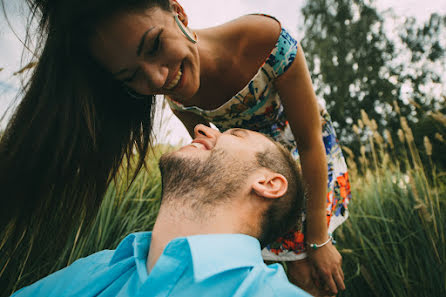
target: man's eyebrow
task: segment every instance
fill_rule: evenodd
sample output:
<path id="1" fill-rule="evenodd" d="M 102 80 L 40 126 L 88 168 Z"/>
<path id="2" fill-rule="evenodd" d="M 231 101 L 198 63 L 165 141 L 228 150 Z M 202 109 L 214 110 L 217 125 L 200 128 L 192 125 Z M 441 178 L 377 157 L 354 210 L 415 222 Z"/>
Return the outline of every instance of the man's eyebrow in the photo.
<path id="1" fill-rule="evenodd" d="M 238 133 L 242 134 L 242 137 L 246 137 L 250 135 L 248 133 L 245 129 L 237 128 L 233 128 L 229 130 L 230 135 L 231 134 Z"/>

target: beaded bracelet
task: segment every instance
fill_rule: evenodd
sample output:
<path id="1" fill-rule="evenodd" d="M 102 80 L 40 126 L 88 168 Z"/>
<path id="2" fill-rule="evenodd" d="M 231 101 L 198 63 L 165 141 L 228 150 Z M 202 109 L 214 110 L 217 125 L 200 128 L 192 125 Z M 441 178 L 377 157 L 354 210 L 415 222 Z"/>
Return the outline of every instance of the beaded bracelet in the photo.
<path id="1" fill-rule="evenodd" d="M 333 238 L 331 233 L 327 234 L 329 235 L 329 239 L 325 242 L 321 244 L 317 244 L 313 243 L 312 244 L 308 244 L 309 246 L 310 247 L 315 250 L 324 246 L 327 244 L 329 243 L 327 242 L 333 241 Z"/>

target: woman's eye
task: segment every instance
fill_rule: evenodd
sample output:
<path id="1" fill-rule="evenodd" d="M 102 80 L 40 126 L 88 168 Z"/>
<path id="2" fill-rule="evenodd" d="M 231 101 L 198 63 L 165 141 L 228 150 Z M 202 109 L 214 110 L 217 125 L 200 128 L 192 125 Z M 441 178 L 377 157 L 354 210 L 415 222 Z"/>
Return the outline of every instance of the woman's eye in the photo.
<path id="1" fill-rule="evenodd" d="M 132 75 L 131 77 L 127 78 L 122 80 L 122 82 L 127 83 L 132 82 L 136 76 L 137 75 L 137 71 L 135 71 Z"/>
<path id="2" fill-rule="evenodd" d="M 148 54 L 152 55 L 156 54 L 156 53 L 158 50 L 160 46 L 160 35 L 162 34 L 158 34 L 158 35 L 155 40 L 151 49 L 148 53 Z"/>

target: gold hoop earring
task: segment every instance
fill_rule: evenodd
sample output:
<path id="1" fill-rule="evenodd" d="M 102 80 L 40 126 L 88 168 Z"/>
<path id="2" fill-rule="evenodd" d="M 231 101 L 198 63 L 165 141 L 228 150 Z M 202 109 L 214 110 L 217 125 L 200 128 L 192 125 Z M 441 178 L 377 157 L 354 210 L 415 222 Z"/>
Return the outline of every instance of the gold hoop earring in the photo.
<path id="1" fill-rule="evenodd" d="M 194 31 L 194 38 L 191 37 L 187 31 L 183 26 L 184 26 L 182 22 L 179 19 L 177 14 L 175 14 L 174 17 L 175 21 L 182 32 L 186 37 L 188 40 L 195 44 L 195 42 L 196 44 L 198 39 L 196 34 Z"/>

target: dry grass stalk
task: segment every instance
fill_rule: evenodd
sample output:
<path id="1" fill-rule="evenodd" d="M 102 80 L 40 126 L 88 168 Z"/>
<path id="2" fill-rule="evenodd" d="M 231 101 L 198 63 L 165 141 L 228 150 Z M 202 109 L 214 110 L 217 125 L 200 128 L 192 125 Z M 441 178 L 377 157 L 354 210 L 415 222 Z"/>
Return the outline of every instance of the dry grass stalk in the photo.
<path id="1" fill-rule="evenodd" d="M 363 169 L 367 169 L 368 167 L 368 161 L 366 157 L 366 151 L 365 146 L 362 145 L 360 148 L 361 157 L 360 160 L 361 164 L 363 167 Z"/>
<path id="2" fill-rule="evenodd" d="M 385 129 L 384 131 L 384 135 L 387 141 L 392 149 L 394 148 L 394 146 L 391 134 L 389 131 L 390 130 Z"/>
<path id="3" fill-rule="evenodd" d="M 363 129 L 364 127 L 364 125 L 361 119 L 358 119 L 358 125 L 360 129 Z"/>
<path id="4" fill-rule="evenodd" d="M 351 249 L 343 249 L 338 251 L 342 254 L 354 254 L 354 251 Z M 338 236 L 339 238 L 339 235 Z"/>
<path id="5" fill-rule="evenodd" d="M 430 156 L 432 155 L 432 145 L 428 137 L 426 136 L 424 136 L 423 142 L 424 140 L 424 145 L 427 155 Z"/>
<path id="6" fill-rule="evenodd" d="M 360 152 L 362 157 L 365 158 L 365 151 L 366 151 L 364 146 L 361 146 L 360 148 Z"/>
<path id="7" fill-rule="evenodd" d="M 382 158 L 381 165 L 382 163 L 381 167 L 384 168 L 389 168 L 387 167 L 391 166 L 390 157 L 388 153 L 384 153 L 382 154 L 381 155 L 381 160 Z"/>
<path id="8" fill-rule="evenodd" d="M 341 146 L 342 150 L 346 153 L 347 153 L 347 154 L 350 158 L 354 159 L 354 154 L 352 150 L 345 146 Z"/>
<path id="9" fill-rule="evenodd" d="M 358 126 L 355 124 L 353 124 L 353 127 L 352 127 L 355 134 L 359 135 L 360 133 Z"/>
<path id="10" fill-rule="evenodd" d="M 364 111 L 366 110 L 361 109 L 361 117 L 364 124 L 365 125 L 370 127 L 370 121 L 368 116 L 366 112 Z"/>
<path id="11" fill-rule="evenodd" d="M 374 285 L 373 279 L 371 275 L 368 271 L 364 265 L 361 265 L 360 267 L 360 271 L 361 275 L 362 275 L 372 291 L 375 296 L 379 296 L 377 289 L 375 287 L 375 283 Z"/>
<path id="12" fill-rule="evenodd" d="M 408 143 L 410 143 L 414 141 L 414 139 L 412 131 L 407 122 L 407 119 L 404 117 L 400 117 L 400 121 L 401 125 L 402 128 L 405 133 L 405 136 Z"/>
<path id="13" fill-rule="evenodd" d="M 421 106 L 413 100 L 411 99 L 409 99 L 409 103 L 415 107 L 415 108 L 420 109 L 421 109 Z"/>
<path id="14" fill-rule="evenodd" d="M 349 158 L 347 158 L 346 163 L 347 161 L 347 165 L 349 169 L 349 175 L 356 176 L 357 176 L 357 167 L 356 163 L 353 159 Z"/>
<path id="15" fill-rule="evenodd" d="M 383 145 L 384 141 L 381 135 L 376 131 L 373 133 L 373 137 L 375 140 L 375 142 L 381 146 Z"/>
<path id="16" fill-rule="evenodd" d="M 395 112 L 398 114 L 400 114 L 400 109 L 396 100 L 394 100 L 393 103 Z"/>
<path id="17" fill-rule="evenodd" d="M 378 127 L 378 126 L 375 120 L 373 118 L 370 122 L 370 127 L 372 131 L 377 131 Z"/>
<path id="18" fill-rule="evenodd" d="M 427 222 L 430 222 L 432 219 L 427 210 L 427 207 L 425 203 L 427 203 L 426 198 L 428 198 L 424 196 L 425 200 L 424 203 L 421 199 L 418 190 L 416 186 L 416 182 L 414 178 L 410 172 L 409 175 L 409 182 L 408 184 L 411 188 L 414 196 L 414 200 L 418 203 L 414 206 L 414 209 L 418 210 L 420 214 L 422 219 Z"/>
<path id="19" fill-rule="evenodd" d="M 419 155 L 419 153 L 415 143 L 414 138 L 412 131 L 407 122 L 407 119 L 404 117 L 400 117 L 401 126 L 404 132 L 404 133 L 410 153 L 413 163 L 414 167 L 418 169 L 422 169 L 423 168 L 423 164 Z"/>
<path id="20" fill-rule="evenodd" d="M 399 139 L 401 143 L 404 143 L 405 141 L 405 139 L 403 131 L 400 129 L 398 129 L 397 134 Z"/>
<path id="21" fill-rule="evenodd" d="M 442 124 L 446 127 L 446 116 L 441 113 L 437 111 L 438 112 L 429 112 L 428 115 L 432 117 L 434 119 Z"/>
<path id="22" fill-rule="evenodd" d="M 439 140 L 440 142 L 444 143 L 446 142 L 444 138 L 441 134 L 437 132 L 435 135 L 435 139 Z"/>

